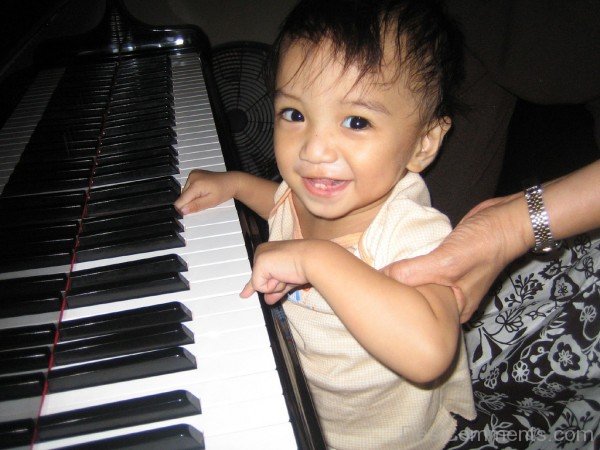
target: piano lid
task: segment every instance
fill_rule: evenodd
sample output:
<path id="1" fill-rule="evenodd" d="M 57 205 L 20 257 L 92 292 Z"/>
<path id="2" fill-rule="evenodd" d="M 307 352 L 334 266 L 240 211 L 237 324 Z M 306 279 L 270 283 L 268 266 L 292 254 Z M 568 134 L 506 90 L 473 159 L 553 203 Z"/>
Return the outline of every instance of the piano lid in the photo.
<path id="1" fill-rule="evenodd" d="M 146 24 L 133 17 L 126 8 L 123 0 L 54 0 L 45 2 L 31 1 L 8 1 L 0 3 L 1 24 L 9 23 L 11 19 L 21 23 L 8 25 L 2 34 L 5 39 L 0 51 L 0 128 L 14 109 L 37 73 L 44 68 L 67 66 L 75 57 L 114 54 L 134 54 L 142 51 L 146 53 L 192 48 L 206 55 L 210 50 L 210 41 L 201 29 L 194 25 L 161 26 L 160 28 Z"/>

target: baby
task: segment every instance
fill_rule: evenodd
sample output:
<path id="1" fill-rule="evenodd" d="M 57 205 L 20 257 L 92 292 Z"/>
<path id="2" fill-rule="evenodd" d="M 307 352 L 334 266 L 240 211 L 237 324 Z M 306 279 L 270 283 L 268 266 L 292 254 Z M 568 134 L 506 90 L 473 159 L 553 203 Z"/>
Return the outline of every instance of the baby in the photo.
<path id="1" fill-rule="evenodd" d="M 428 191 L 419 173 L 433 161 L 451 123 L 452 91 L 459 74 L 458 42 L 451 25 L 432 2 L 420 0 L 358 1 L 301 1 L 288 16 L 275 43 L 272 64 L 275 117 L 274 142 L 276 161 L 284 182 L 278 184 L 240 172 L 213 173 L 194 170 L 175 205 L 185 214 L 210 207 L 234 197 L 269 221 L 270 240 L 256 249 L 252 278 L 241 293 L 244 298 L 259 290 L 268 303 L 282 302 L 328 445 L 337 449 L 443 449 L 455 430 L 454 413 L 473 420 L 475 414 L 470 380 L 459 320 L 460 308 L 450 288 L 437 285 L 409 287 L 385 276 L 379 269 L 396 260 L 426 253 L 436 247 L 451 230 L 447 217 L 430 207 Z"/>

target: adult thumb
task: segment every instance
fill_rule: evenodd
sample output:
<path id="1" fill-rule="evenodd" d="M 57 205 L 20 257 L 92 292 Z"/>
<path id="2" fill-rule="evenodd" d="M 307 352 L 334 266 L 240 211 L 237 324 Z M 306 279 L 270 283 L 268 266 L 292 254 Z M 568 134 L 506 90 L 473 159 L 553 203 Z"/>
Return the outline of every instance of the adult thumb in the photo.
<path id="1" fill-rule="evenodd" d="M 383 273 L 399 282 L 403 283 L 410 286 L 416 286 L 433 283 L 439 283 L 437 276 L 438 271 L 435 268 L 436 264 L 436 260 L 428 255 L 424 255 L 408 259 L 397 261 L 383 268 Z"/>

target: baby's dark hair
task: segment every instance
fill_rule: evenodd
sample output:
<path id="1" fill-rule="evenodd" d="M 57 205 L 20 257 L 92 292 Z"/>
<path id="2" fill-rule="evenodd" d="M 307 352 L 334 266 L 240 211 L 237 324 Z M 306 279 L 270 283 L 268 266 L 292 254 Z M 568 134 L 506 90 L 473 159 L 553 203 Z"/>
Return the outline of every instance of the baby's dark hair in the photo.
<path id="1" fill-rule="evenodd" d="M 421 114 L 424 123 L 452 115 L 457 104 L 455 97 L 456 87 L 462 76 L 461 43 L 460 34 L 451 20 L 444 15 L 438 1 L 432 0 L 301 0 L 282 23 L 278 36 L 273 46 L 267 69 L 267 81 L 271 89 L 275 89 L 275 77 L 281 54 L 289 46 L 301 40 L 309 45 L 318 45 L 325 40 L 331 41 L 334 54 L 348 67 L 355 64 L 360 70 L 359 79 L 366 75 L 380 73 L 384 61 L 384 44 L 389 32 L 395 36 L 397 68 L 395 78 L 406 75 L 409 89 L 422 96 Z"/>

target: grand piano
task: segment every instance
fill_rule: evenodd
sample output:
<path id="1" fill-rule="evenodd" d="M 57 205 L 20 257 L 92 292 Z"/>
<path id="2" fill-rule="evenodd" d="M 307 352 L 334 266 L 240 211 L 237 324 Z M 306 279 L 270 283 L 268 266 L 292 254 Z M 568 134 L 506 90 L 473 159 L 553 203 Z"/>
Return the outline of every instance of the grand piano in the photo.
<path id="1" fill-rule="evenodd" d="M 250 276 L 253 248 L 266 237 L 265 223 L 233 201 L 184 218 L 171 206 L 192 168 L 219 170 L 243 169 L 231 143 L 211 71 L 210 44 L 200 29 L 189 27 L 157 29 L 137 22 L 118 1 L 108 1 L 101 22 L 91 31 L 80 36 L 48 38 L 46 31 L 70 13 L 77 17 L 86 2 L 53 1 L 39 27 L 11 51 L 0 72 L 0 94 L 10 108 L 0 130 L 0 420 L 0 448 L 25 449 L 322 449 L 325 445 L 283 313 L 279 307 L 267 307 L 259 296 L 242 300 L 237 295 Z"/>

